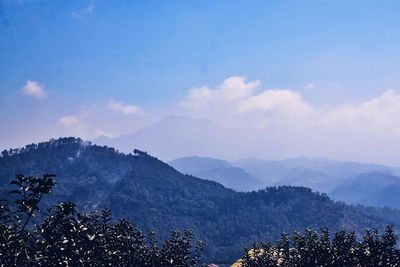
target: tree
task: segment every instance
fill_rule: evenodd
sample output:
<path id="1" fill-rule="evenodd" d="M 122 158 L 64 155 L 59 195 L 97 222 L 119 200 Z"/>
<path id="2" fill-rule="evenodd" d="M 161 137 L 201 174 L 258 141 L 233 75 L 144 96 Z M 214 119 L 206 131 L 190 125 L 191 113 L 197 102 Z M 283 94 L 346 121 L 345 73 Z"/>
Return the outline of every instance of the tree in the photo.
<path id="1" fill-rule="evenodd" d="M 133 225 L 125 220 L 112 221 L 111 211 L 107 209 L 84 214 L 79 213 L 76 209 L 75 204 L 68 202 L 61 203 L 51 208 L 41 222 L 34 225 L 31 220 L 39 210 L 39 204 L 43 196 L 50 193 L 55 183 L 53 179 L 56 176 L 47 174 L 40 178 L 17 175 L 11 184 L 18 187 L 9 193 L 18 197 L 13 203 L 5 199 L 0 199 L 0 266 L 54 266 L 58 265 L 73 266 L 198 266 L 204 244 L 200 240 L 193 245 L 194 234 L 189 230 L 171 232 L 171 237 L 159 245 L 154 232 L 145 235 Z"/>
<path id="2" fill-rule="evenodd" d="M 387 226 L 383 234 L 379 234 L 378 229 L 370 230 L 366 230 L 364 235 L 361 241 L 357 241 L 355 233 L 343 231 L 337 232 L 332 241 L 327 229 L 317 232 L 310 229 L 306 229 L 303 234 L 295 231 L 290 238 L 286 233 L 282 237 L 275 245 L 265 242 L 253 244 L 252 249 L 246 249 L 240 261 L 241 266 L 264 266 L 305 267 L 316 266 L 320 267 L 327 266 L 337 267 L 346 266 L 399 266 L 400 260 L 400 250 L 395 248 L 397 239 L 392 226 Z"/>

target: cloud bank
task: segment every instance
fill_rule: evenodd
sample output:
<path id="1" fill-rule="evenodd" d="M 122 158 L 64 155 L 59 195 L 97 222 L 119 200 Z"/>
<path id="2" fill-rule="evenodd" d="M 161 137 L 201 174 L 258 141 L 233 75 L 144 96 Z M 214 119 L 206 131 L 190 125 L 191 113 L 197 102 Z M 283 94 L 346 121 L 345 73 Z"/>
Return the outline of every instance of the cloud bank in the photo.
<path id="1" fill-rule="evenodd" d="M 300 156 L 321 157 L 396 165 L 400 165 L 398 154 L 400 150 L 400 94 L 393 90 L 386 90 L 379 95 L 365 101 L 343 105 L 317 106 L 307 100 L 300 91 L 286 88 L 265 88 L 260 81 L 248 81 L 245 77 L 233 76 L 225 79 L 218 86 L 212 87 L 205 85 L 189 89 L 185 97 L 166 107 L 146 111 L 134 103 L 125 103 L 110 99 L 81 106 L 74 112 L 69 111 L 54 118 L 53 125 L 46 128 L 47 132 L 41 135 L 64 136 L 77 136 L 87 139 L 94 139 L 101 136 L 112 138 L 132 134 L 144 127 L 152 125 L 153 133 L 141 132 L 138 136 L 142 138 L 139 144 L 149 144 L 148 151 L 158 156 L 157 148 L 166 145 L 161 150 L 169 160 L 174 156 L 171 152 L 179 150 L 179 155 L 194 155 L 213 156 L 228 159 L 235 159 L 247 157 L 257 157 L 267 159 L 277 159 Z M 40 82 L 28 80 L 20 92 L 38 99 L 46 97 L 47 93 Z M 155 125 L 153 124 L 169 115 L 180 115 L 191 118 L 204 119 L 214 124 L 185 121 L 168 126 L 173 120 L 167 120 Z M 299 87 L 303 89 L 319 90 L 321 85 L 310 83 Z M 184 125 L 191 125 L 187 131 Z M 171 135 L 176 142 L 172 144 Z M 165 128 L 159 130 L 160 125 Z M 130 141 L 130 145 L 137 143 Z"/>
<path id="2" fill-rule="evenodd" d="M 343 105 L 317 106 L 307 101 L 300 92 L 292 89 L 270 88 L 264 89 L 259 81 L 246 81 L 245 77 L 235 77 L 228 77 L 219 85 L 214 88 L 204 86 L 190 89 L 186 97 L 179 102 L 180 114 L 190 117 L 210 120 L 241 133 L 234 143 L 222 138 L 227 144 L 226 148 L 218 148 L 227 150 L 232 146 L 241 145 L 240 151 L 226 153 L 226 158 L 255 157 L 260 157 L 272 159 L 302 156 L 335 158 L 341 160 L 348 160 L 400 165 L 398 154 L 400 150 L 400 94 L 393 90 L 387 90 L 372 99 L 357 103 Z M 301 88 L 306 89 L 319 90 L 315 83 L 311 83 Z M 210 156 L 213 152 L 217 156 L 216 151 L 210 151 Z"/>
<path id="3" fill-rule="evenodd" d="M 224 80 L 222 84 L 215 88 L 203 87 L 191 89 L 186 98 L 178 104 L 184 108 L 187 114 L 212 120 L 233 126 L 242 126 L 258 128 L 266 128 L 278 125 L 295 125 L 305 127 L 331 127 L 339 129 L 359 129 L 367 132 L 382 133 L 400 136 L 400 95 L 393 90 L 388 90 L 376 98 L 357 104 L 350 105 L 317 107 L 305 101 L 300 93 L 295 90 L 274 88 L 262 90 L 259 81 L 246 81 L 244 77 L 231 77 Z M 315 84 L 308 84 L 308 88 L 315 87 Z"/>

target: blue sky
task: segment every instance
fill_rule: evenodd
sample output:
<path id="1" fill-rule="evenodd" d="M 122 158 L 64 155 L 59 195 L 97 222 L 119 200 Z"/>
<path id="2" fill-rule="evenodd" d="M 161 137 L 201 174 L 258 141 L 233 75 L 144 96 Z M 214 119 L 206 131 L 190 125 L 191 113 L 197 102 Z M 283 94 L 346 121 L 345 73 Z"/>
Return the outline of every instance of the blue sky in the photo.
<path id="1" fill-rule="evenodd" d="M 400 15 L 400 1 L 306 1 L 149 1 L 95 1 L 5 0 L 0 3 L 0 110 L 2 149 L 65 134 L 78 133 L 62 127 L 59 120 L 65 117 L 89 118 L 88 113 L 101 113 L 90 118 L 91 129 L 97 128 L 114 136 L 133 131 L 166 115 L 175 113 L 194 114 L 179 110 L 179 103 L 185 102 L 192 89 L 207 85 L 216 90 L 227 78 L 235 76 L 246 77 L 246 82 L 260 80 L 259 92 L 272 88 L 289 89 L 301 95 L 302 100 L 315 108 L 355 106 L 379 97 L 388 90 L 394 90 L 395 97 L 400 86 Z M 32 86 L 44 92 L 43 97 L 24 91 L 27 81 L 35 82 Z M 120 116 L 97 112 L 103 107 L 121 112 Z M 88 139 L 96 136 L 87 130 L 81 134 Z M 95 123 L 103 120 L 102 116 L 109 116 L 104 125 Z M 141 110 L 141 115 L 128 107 L 132 106 Z M 206 119 L 214 119 L 211 114 Z M 119 129 L 115 133 L 109 129 Z M 111 123 L 118 120 L 116 126 Z"/>

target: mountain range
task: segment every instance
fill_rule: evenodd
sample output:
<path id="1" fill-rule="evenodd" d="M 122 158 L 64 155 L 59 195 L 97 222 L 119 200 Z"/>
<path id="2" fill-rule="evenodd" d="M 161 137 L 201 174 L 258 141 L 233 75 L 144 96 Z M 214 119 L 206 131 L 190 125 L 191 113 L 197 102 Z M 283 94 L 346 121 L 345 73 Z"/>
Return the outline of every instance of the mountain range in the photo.
<path id="1" fill-rule="evenodd" d="M 265 130 L 225 127 L 207 120 L 176 116 L 168 116 L 160 121 L 139 130 L 132 134 L 125 135 L 115 138 L 100 137 L 92 141 L 95 143 L 114 147 L 126 153 L 132 152 L 135 147 L 143 151 L 148 151 L 160 158 L 166 160 L 179 171 L 205 179 L 216 181 L 229 188 L 239 191 L 248 191 L 260 189 L 269 186 L 290 185 L 307 187 L 320 192 L 326 193 L 337 200 L 353 203 L 379 206 L 386 205 L 397 208 L 397 194 L 392 194 L 393 201 L 385 201 L 385 196 L 393 191 L 397 185 L 392 185 L 388 188 L 383 188 L 378 192 L 371 190 L 363 191 L 354 189 L 351 194 L 340 193 L 350 181 L 360 175 L 374 176 L 378 178 L 379 174 L 400 176 L 400 168 L 382 165 L 333 160 L 325 158 L 299 157 L 280 160 L 263 160 L 267 158 L 283 158 L 294 153 L 285 153 L 300 146 L 301 140 L 286 140 L 284 133 Z M 201 169 L 190 169 L 195 160 L 207 168 Z M 313 146 L 302 148 L 302 151 L 308 151 L 312 154 Z M 223 164 L 218 167 L 213 165 L 217 161 L 221 163 L 221 159 L 226 159 Z M 369 183 L 365 181 L 365 187 Z M 377 194 L 383 197 L 377 198 Z"/>
<path id="2" fill-rule="evenodd" d="M 291 186 L 269 187 L 258 191 L 246 192 L 237 192 L 214 181 L 209 181 L 180 173 L 171 166 L 144 152 L 135 149 L 133 154 L 124 154 L 110 147 L 94 145 L 76 138 L 63 138 L 37 144 L 32 144 L 20 149 L 3 150 L 0 159 L 0 184 L 2 199 L 10 188 L 8 184 L 15 174 L 20 174 L 40 176 L 45 173 L 53 173 L 57 175 L 57 184 L 52 195 L 44 199 L 43 210 L 59 201 L 74 201 L 82 212 L 106 207 L 111 208 L 115 218 L 125 218 L 134 223 L 144 231 L 156 230 L 160 239 L 167 237 L 170 230 L 189 228 L 194 229 L 196 237 L 206 241 L 205 260 L 217 262 L 232 262 L 241 255 L 243 247 L 249 246 L 253 242 L 264 240 L 276 240 L 283 231 L 301 230 L 307 227 L 318 228 L 327 227 L 334 231 L 341 229 L 358 231 L 366 227 L 381 227 L 387 224 L 393 224 L 396 228 L 400 227 L 400 212 L 394 209 L 357 206 L 350 206 L 343 203 L 332 201 L 327 195 L 313 192 L 308 188 Z"/>
<path id="3" fill-rule="evenodd" d="M 196 155 L 203 157 L 209 157 L 234 161 L 245 158 L 274 159 L 286 159 L 300 156 L 330 158 L 342 161 L 369 162 L 393 165 L 398 164 L 396 154 L 385 151 L 384 157 L 377 152 L 389 142 L 393 141 L 393 147 L 397 147 L 397 142 L 386 136 L 376 135 L 373 143 L 365 144 L 365 132 L 358 130 L 334 133 L 327 127 L 313 127 L 312 131 L 317 138 L 309 139 L 310 128 L 305 129 L 298 125 L 287 125 L 279 123 L 270 125 L 260 125 L 258 129 L 244 124 L 239 124 L 226 121 L 215 122 L 210 120 L 180 116 L 168 116 L 145 127 L 139 129 L 132 133 L 112 138 L 101 136 L 91 141 L 96 144 L 110 146 L 126 153 L 132 152 L 135 148 L 144 151 L 149 151 L 154 155 L 165 161 L 170 161 L 178 158 Z M 330 138 L 333 134 L 337 135 L 334 139 Z"/>
<path id="4" fill-rule="evenodd" d="M 361 203 L 367 205 L 382 207 L 390 207 L 400 209 L 400 177 L 378 172 L 371 172 L 358 175 L 348 180 L 342 185 L 334 189 L 330 194 L 333 198 L 345 201 L 349 203 Z"/>
<path id="5" fill-rule="evenodd" d="M 261 189 L 265 187 L 265 183 L 249 174 L 244 170 L 238 167 L 236 167 L 227 161 L 210 158 L 192 156 L 194 157 L 188 157 L 177 159 L 167 163 L 182 173 L 187 174 L 194 175 L 194 176 L 218 182 L 227 187 L 239 191 L 249 191 Z"/>
<path id="6" fill-rule="evenodd" d="M 199 155 L 206 155 L 213 151 L 213 157 L 222 158 L 229 154 L 233 154 L 239 149 L 249 148 L 254 147 L 250 143 L 240 139 L 240 136 L 256 135 L 258 131 L 254 131 L 247 129 L 233 129 L 228 127 L 224 127 L 210 121 L 202 119 L 196 119 L 178 116 L 168 116 L 160 121 L 138 130 L 132 134 L 123 135 L 116 138 L 110 138 L 103 136 L 94 139 L 93 143 L 113 147 L 123 152 L 128 153 L 133 151 L 133 149 L 139 149 L 143 151 L 150 151 L 159 158 L 166 160 L 170 160 L 181 157 L 188 156 L 189 151 L 194 151 Z"/>
<path id="7" fill-rule="evenodd" d="M 381 165 L 350 162 L 343 162 L 326 159 L 301 157 L 278 161 L 269 161 L 257 159 L 246 159 L 230 162 L 217 159 L 201 157 L 183 157 L 168 163 L 181 172 L 218 182 L 237 191 L 248 191 L 261 189 L 267 186 L 277 186 L 281 185 L 302 186 L 321 192 L 326 193 L 334 199 L 344 201 L 348 203 L 384 207 L 400 208 L 400 195 L 397 191 L 400 187 L 400 177 L 396 176 L 400 169 Z"/>

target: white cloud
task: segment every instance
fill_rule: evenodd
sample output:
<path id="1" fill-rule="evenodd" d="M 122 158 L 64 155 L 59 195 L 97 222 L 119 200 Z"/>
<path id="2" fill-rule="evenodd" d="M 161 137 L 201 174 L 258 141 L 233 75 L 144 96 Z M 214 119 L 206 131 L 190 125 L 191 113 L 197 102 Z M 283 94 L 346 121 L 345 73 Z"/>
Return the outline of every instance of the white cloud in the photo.
<path id="1" fill-rule="evenodd" d="M 187 98 L 183 101 L 179 105 L 193 109 L 198 110 L 202 108 L 208 108 L 213 105 L 214 106 L 228 105 L 235 104 L 239 101 L 247 98 L 252 95 L 257 87 L 259 86 L 260 82 L 256 81 L 245 83 L 245 77 L 234 76 L 224 80 L 222 84 L 217 87 L 216 89 L 212 89 L 206 86 L 201 87 L 192 89 Z"/>
<path id="2" fill-rule="evenodd" d="M 19 90 L 23 93 L 22 94 L 36 98 L 41 99 L 45 98 L 47 95 L 47 93 L 44 89 L 43 91 L 44 85 L 40 83 L 37 81 L 27 80 L 26 84 Z"/>
<path id="3" fill-rule="evenodd" d="M 225 157 L 239 158 L 243 157 L 280 158 L 298 156 L 317 156 L 351 160 L 400 164 L 397 154 L 400 148 L 400 94 L 392 89 L 366 101 L 346 105 L 318 106 L 308 102 L 305 95 L 291 89 L 263 88 L 259 81 L 249 81 L 244 78 L 235 76 L 226 79 L 217 86 L 203 86 L 191 89 L 186 97 L 176 106 L 157 110 L 149 114 L 143 112 L 140 107 L 112 100 L 106 100 L 81 106 L 76 112 L 55 120 L 57 124 L 53 123 L 52 127 L 56 126 L 59 133 L 90 139 L 100 136 L 114 137 L 131 133 L 156 121 L 166 115 L 176 113 L 190 117 L 207 119 L 232 128 L 224 128 L 227 133 L 219 133 L 218 127 L 213 133 L 213 128 L 207 129 L 209 138 L 204 140 L 204 146 L 212 150 L 215 146 L 215 153 L 223 153 L 224 149 L 218 147 L 218 143 L 226 143 Z M 188 135 L 194 136 L 194 140 L 200 140 L 205 134 L 199 126 L 189 133 L 183 131 L 179 141 L 184 143 L 185 155 L 196 154 L 191 144 L 182 140 Z M 28 80 L 26 88 L 38 88 L 46 95 L 42 84 Z M 25 92 L 21 89 L 22 93 L 30 92 L 31 96 L 39 91 L 30 89 Z"/>
<path id="4" fill-rule="evenodd" d="M 77 117 L 73 116 L 67 116 L 60 118 L 58 122 L 61 126 L 68 127 L 76 126 L 80 124 L 82 122 Z"/>
<path id="5" fill-rule="evenodd" d="M 327 126 L 360 128 L 367 131 L 381 133 L 386 133 L 400 135 L 400 95 L 393 90 L 388 90 L 378 97 L 361 103 L 357 105 L 351 105 L 340 107 L 332 107 L 321 109 L 320 113 L 320 117 L 317 123 Z"/>
<path id="6" fill-rule="evenodd" d="M 262 128 L 274 125 L 302 125 L 302 127 L 329 127 L 337 129 L 357 129 L 372 133 L 379 133 L 400 135 L 400 95 L 392 90 L 386 91 L 382 95 L 362 103 L 344 106 L 332 106 L 318 107 L 306 102 L 299 92 L 287 89 L 273 89 L 259 90 L 260 81 L 246 82 L 244 77 L 232 77 L 227 79 L 220 85 L 213 89 L 206 86 L 190 90 L 187 97 L 180 104 L 185 110 L 186 115 L 206 118 L 226 125 Z M 316 84 L 308 84 L 309 89 Z"/>
<path id="7" fill-rule="evenodd" d="M 248 82 L 242 77 L 233 77 L 227 79 L 220 85 L 213 88 L 207 86 L 191 89 L 185 99 L 179 103 L 181 114 L 192 117 L 208 119 L 223 125 L 235 127 L 231 131 L 240 131 L 241 142 L 248 144 L 246 156 L 252 156 L 260 155 L 267 158 L 303 156 L 313 156 L 400 165 L 397 155 L 400 145 L 400 94 L 394 90 L 385 91 L 381 94 L 366 101 L 344 105 L 322 106 L 313 105 L 305 100 L 300 92 L 288 89 L 262 89 L 259 82 Z M 260 134 L 246 134 L 245 131 L 251 131 L 257 128 Z M 302 87 L 314 88 L 316 84 Z M 235 157 L 245 157 L 240 153 Z"/>
<path id="8" fill-rule="evenodd" d="M 315 89 L 317 87 L 316 83 L 312 82 L 310 82 L 306 84 L 302 87 L 305 89 Z"/>
<path id="9" fill-rule="evenodd" d="M 93 4 L 89 4 L 87 7 L 81 10 L 77 11 L 73 11 L 71 12 L 71 16 L 77 18 L 82 18 L 93 13 L 95 8 L 95 5 Z"/>
<path id="10" fill-rule="evenodd" d="M 145 115 L 145 114 L 138 106 L 132 105 L 128 105 L 121 103 L 123 102 L 119 102 L 112 100 L 110 100 L 108 104 L 108 108 L 111 110 L 121 114 L 128 115 Z"/>
<path id="11" fill-rule="evenodd" d="M 266 127 L 275 121 L 282 121 L 303 119 L 313 110 L 312 106 L 304 102 L 300 94 L 294 91 L 286 89 L 270 89 L 259 92 L 260 81 L 256 81 L 246 82 L 244 77 L 230 77 L 214 89 L 204 86 L 196 89 L 192 89 L 185 100 L 180 102 L 180 106 L 185 107 L 189 115 L 199 116 L 233 126 L 252 126 L 258 128 Z"/>
<path id="12" fill-rule="evenodd" d="M 286 89 L 269 89 L 257 95 L 252 96 L 238 104 L 240 112 L 277 112 L 290 116 L 297 116 L 302 114 L 309 113 L 312 109 L 312 107 L 303 101 L 301 95 L 294 91 Z"/>
<path id="13" fill-rule="evenodd" d="M 79 107 L 74 114 L 62 117 L 57 120 L 58 129 L 63 132 L 63 135 L 78 136 L 85 139 L 92 139 L 101 136 L 105 136 L 111 138 L 132 132 L 145 125 L 149 125 L 149 121 L 154 121 L 154 119 L 150 113 L 144 113 L 139 107 L 131 105 L 126 105 L 120 102 L 109 100 L 106 101 L 96 102 Z M 133 114 L 139 116 L 124 116 L 125 114 L 129 115 Z"/>
<path id="14" fill-rule="evenodd" d="M 66 116 L 59 119 L 57 124 L 65 129 L 64 130 L 64 135 L 67 135 L 78 136 L 85 139 L 88 138 L 93 138 L 97 137 L 101 135 L 105 135 L 105 132 L 100 130 L 95 129 L 88 119 L 83 113 L 81 113 L 77 116 Z"/>

